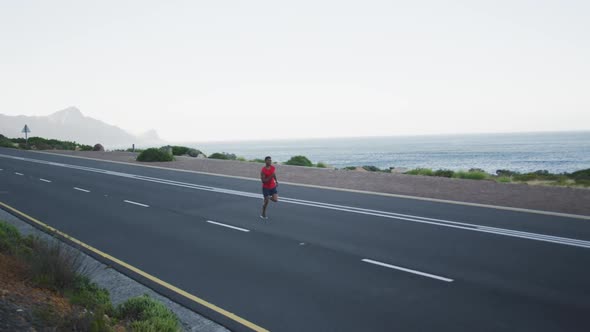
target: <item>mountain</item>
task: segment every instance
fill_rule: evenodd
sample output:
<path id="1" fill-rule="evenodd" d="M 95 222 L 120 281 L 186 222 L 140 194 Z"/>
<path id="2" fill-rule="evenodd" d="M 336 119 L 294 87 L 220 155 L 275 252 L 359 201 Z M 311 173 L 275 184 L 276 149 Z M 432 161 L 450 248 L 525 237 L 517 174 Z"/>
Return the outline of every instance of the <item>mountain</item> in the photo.
<path id="1" fill-rule="evenodd" d="M 31 130 L 30 137 L 36 136 L 63 140 L 74 141 L 84 144 L 93 145 L 99 143 L 110 149 L 131 147 L 132 143 L 138 146 L 143 146 L 165 144 L 153 129 L 144 134 L 137 136 L 131 134 L 120 128 L 90 117 L 85 116 L 80 110 L 75 107 L 70 107 L 47 116 L 11 116 L 0 114 L 0 133 L 8 137 L 21 137 L 25 135 L 21 131 L 26 123 Z"/>

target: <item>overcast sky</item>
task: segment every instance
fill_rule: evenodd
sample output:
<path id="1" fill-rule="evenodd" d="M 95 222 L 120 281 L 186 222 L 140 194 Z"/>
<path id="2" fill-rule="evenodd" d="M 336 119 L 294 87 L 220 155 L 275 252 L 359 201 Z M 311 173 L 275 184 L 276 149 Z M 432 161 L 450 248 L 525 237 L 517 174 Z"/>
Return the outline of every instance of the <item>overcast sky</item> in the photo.
<path id="1" fill-rule="evenodd" d="M 0 114 L 46 115 L 73 105 L 85 114 L 136 133 L 153 128 L 166 140 L 188 141 L 454 133 L 583 130 L 590 128 L 590 1 L 305 1 L 16 1 L 0 0 Z"/>

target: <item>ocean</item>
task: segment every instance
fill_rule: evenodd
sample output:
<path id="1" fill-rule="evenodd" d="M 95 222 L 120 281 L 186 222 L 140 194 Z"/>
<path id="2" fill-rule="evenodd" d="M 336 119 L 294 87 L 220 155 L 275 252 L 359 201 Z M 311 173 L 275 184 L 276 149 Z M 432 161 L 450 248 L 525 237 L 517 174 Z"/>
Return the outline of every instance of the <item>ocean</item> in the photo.
<path id="1" fill-rule="evenodd" d="M 571 172 L 582 169 L 590 168 L 590 131 L 576 132 L 446 135 L 389 137 L 315 139 L 293 140 L 253 141 L 204 143 L 190 144 L 208 154 L 215 152 L 229 152 L 248 159 L 261 158 L 269 154 L 276 161 L 285 161 L 295 155 L 306 155 L 312 162 L 323 162 L 334 167 L 373 165 L 382 168 L 421 168 L 464 170 L 479 168 L 492 173 L 499 169 L 506 169 L 522 172 L 541 170 L 547 170 L 554 173 Z"/>

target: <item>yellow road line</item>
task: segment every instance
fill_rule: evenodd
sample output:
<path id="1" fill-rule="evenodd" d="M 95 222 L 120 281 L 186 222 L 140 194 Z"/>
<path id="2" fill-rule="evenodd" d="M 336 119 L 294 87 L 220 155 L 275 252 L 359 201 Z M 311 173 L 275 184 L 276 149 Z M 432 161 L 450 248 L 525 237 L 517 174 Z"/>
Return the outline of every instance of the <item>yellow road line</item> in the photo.
<path id="1" fill-rule="evenodd" d="M 52 227 L 0 201 L 0 206 L 5 208 L 35 223 L 53 233 L 61 236 L 89 250 L 94 253 L 120 265 L 156 283 L 161 286 L 197 303 L 202 305 L 228 318 L 257 332 L 267 332 L 269 331 L 226 310 L 219 307 L 200 298 L 181 289 L 143 271 L 110 255 L 103 252 Z"/>

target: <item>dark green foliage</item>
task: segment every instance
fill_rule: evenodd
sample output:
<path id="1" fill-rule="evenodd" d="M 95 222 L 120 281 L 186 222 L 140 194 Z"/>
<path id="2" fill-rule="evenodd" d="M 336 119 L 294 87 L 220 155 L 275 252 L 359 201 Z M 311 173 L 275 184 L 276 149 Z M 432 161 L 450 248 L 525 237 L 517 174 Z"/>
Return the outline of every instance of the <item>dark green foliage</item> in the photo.
<path id="1" fill-rule="evenodd" d="M 368 171 L 373 172 L 380 172 L 381 170 L 380 168 L 375 166 L 369 165 L 364 165 L 366 166 L 362 166 L 362 168 Z"/>
<path id="2" fill-rule="evenodd" d="M 22 242 L 22 239 L 18 230 L 14 226 L 4 222 L 0 222 L 0 252 L 11 254 L 15 254 L 18 252 Z"/>
<path id="3" fill-rule="evenodd" d="M 141 152 L 137 157 L 137 161 L 146 162 L 163 162 L 172 161 L 174 157 L 161 149 L 155 148 L 150 148 Z"/>
<path id="4" fill-rule="evenodd" d="M 311 167 L 314 165 L 313 164 L 307 157 L 300 155 L 299 155 L 291 157 L 287 162 L 284 163 L 287 165 L 300 166 Z"/>
<path id="5" fill-rule="evenodd" d="M 452 178 L 454 175 L 454 171 L 446 169 L 437 169 L 433 174 L 434 176 L 439 177 L 443 177 Z"/>
<path id="6" fill-rule="evenodd" d="M 229 160 L 236 160 L 237 158 L 238 157 L 234 154 L 223 152 L 219 153 L 215 153 L 211 154 L 208 158 L 212 159 Z"/>
<path id="7" fill-rule="evenodd" d="M 405 174 L 413 175 L 432 176 L 433 176 L 434 172 L 433 173 L 432 169 L 426 168 L 418 168 L 405 172 Z"/>
<path id="8" fill-rule="evenodd" d="M 179 156 L 186 155 L 190 149 L 190 148 L 182 146 L 172 146 L 172 154 L 176 156 Z"/>
<path id="9" fill-rule="evenodd" d="M 161 303 L 154 300 L 146 295 L 134 298 L 133 298 L 121 304 L 117 309 L 116 315 L 119 319 L 132 322 L 130 325 L 134 331 L 142 331 L 149 332 L 153 331 L 174 332 L 179 331 L 180 327 L 177 317 L 167 308 Z"/>

